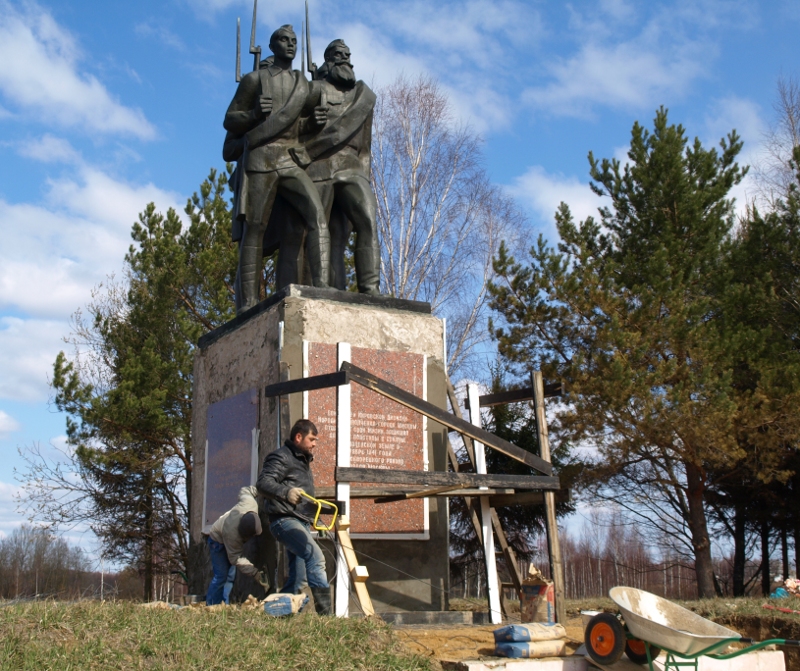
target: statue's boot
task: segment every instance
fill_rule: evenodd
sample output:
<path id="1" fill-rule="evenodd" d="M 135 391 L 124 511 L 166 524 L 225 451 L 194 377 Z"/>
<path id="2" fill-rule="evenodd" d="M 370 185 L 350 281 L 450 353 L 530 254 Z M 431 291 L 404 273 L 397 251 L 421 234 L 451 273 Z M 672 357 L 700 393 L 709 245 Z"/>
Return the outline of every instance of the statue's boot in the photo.
<path id="1" fill-rule="evenodd" d="M 309 231 L 307 241 L 307 252 L 312 278 L 313 286 L 321 288 L 329 288 L 328 282 L 330 266 L 330 241 L 327 226 L 323 226 Z"/>
<path id="2" fill-rule="evenodd" d="M 359 292 L 371 295 L 381 295 L 379 289 L 380 255 L 376 245 L 371 247 L 356 248 L 354 260 L 358 287 Z"/>
<path id="3" fill-rule="evenodd" d="M 316 613 L 321 616 L 332 615 L 332 608 L 330 588 L 318 588 L 310 587 L 313 596 Z"/>
<path id="4" fill-rule="evenodd" d="M 238 277 L 241 300 L 237 300 L 237 314 L 241 314 L 258 303 L 258 292 L 260 279 L 259 272 L 259 266 L 261 262 L 260 253 L 261 250 L 255 246 L 242 244 L 240 247 L 240 253 Z"/>

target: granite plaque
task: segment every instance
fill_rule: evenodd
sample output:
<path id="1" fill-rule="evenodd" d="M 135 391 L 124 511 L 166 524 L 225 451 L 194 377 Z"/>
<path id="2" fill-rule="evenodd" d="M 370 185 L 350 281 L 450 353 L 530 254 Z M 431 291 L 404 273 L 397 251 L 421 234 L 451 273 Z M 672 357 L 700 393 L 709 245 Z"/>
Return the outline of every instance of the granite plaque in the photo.
<path id="1" fill-rule="evenodd" d="M 387 398 L 356 384 L 351 384 L 351 466 L 377 469 L 426 470 L 425 424 L 423 416 Z M 351 532 L 356 535 L 382 537 L 423 537 L 426 533 L 427 505 L 423 498 L 378 505 L 367 499 L 353 499 L 350 506 Z M 353 347 L 350 359 L 352 363 L 419 397 L 424 395 L 424 355 L 406 352 L 394 352 Z M 336 388 L 308 392 L 308 416 L 318 427 L 320 435 L 312 466 L 317 486 L 334 486 L 334 471 L 336 464 Z M 335 372 L 337 368 L 337 346 L 333 344 L 308 343 L 306 369 L 309 376 Z M 368 483 L 358 487 L 370 487 Z"/>
<path id="2" fill-rule="evenodd" d="M 240 488 L 253 484 L 254 455 L 258 420 L 258 391 L 253 389 L 209 405 L 207 412 L 207 441 L 206 474 L 203 527 L 205 533 L 215 521 L 237 503 Z"/>

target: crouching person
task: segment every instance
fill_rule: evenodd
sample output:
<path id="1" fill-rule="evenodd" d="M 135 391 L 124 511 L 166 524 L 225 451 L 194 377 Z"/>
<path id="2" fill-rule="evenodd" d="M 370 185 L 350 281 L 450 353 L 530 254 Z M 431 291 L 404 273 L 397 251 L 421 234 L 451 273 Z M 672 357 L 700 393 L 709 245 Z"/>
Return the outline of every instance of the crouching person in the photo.
<path id="1" fill-rule="evenodd" d="M 223 603 L 228 604 L 237 569 L 246 575 L 254 577 L 264 588 L 268 587 L 268 579 L 243 554 L 244 545 L 253 537 L 262 534 L 262 528 L 258 513 L 257 488 L 252 486 L 240 488 L 238 504 L 222 515 L 212 526 L 208 538 L 208 543 L 213 572 L 213 576 L 207 591 L 206 602 L 208 606 Z"/>
<path id="2" fill-rule="evenodd" d="M 311 421 L 302 418 L 292 427 L 289 439 L 278 449 L 267 455 L 257 482 L 258 491 L 265 496 L 271 534 L 286 547 L 288 555 L 289 576 L 283 592 L 296 592 L 303 582 L 302 569 L 305 568 L 305 577 L 313 595 L 316 612 L 321 615 L 331 615 L 331 600 L 324 556 L 321 549 L 311 534 L 311 523 L 316 509 L 314 504 L 301 496 L 302 490 L 313 497 L 315 492 L 313 478 L 310 466 L 317 441 L 317 429 Z"/>

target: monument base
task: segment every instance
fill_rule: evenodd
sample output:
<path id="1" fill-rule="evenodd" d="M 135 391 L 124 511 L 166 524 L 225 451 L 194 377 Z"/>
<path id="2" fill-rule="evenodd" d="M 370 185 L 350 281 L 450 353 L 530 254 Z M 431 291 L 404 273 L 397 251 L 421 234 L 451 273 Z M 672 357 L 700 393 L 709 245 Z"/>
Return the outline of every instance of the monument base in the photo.
<path id="1" fill-rule="evenodd" d="M 264 387 L 278 382 L 334 372 L 346 360 L 442 408 L 446 408 L 446 376 L 444 366 L 444 330 L 442 322 L 431 315 L 429 304 L 291 284 L 269 299 L 201 338 L 195 355 L 193 413 L 193 474 L 190 519 L 195 572 L 190 579 L 191 592 L 202 594 L 210 579 L 209 567 L 202 576 L 203 536 L 220 514 L 236 504 L 239 487 L 254 484 L 264 458 L 287 438 L 289 426 L 304 416 L 315 422 L 320 433 L 312 464 L 316 487 L 331 491 L 335 484 L 334 472 L 336 465 L 401 470 L 446 470 L 447 429 L 386 398 L 357 385 L 296 393 L 286 397 L 264 397 Z M 359 562 L 369 569 L 368 589 L 377 612 L 448 610 L 449 570 L 449 526 L 447 498 L 431 498 L 379 504 L 369 500 L 353 500 L 348 507 L 353 541 Z M 272 576 L 278 563 L 275 546 L 265 537 L 251 553 Z M 336 575 L 336 556 L 329 541 L 323 541 L 329 577 Z M 350 601 L 350 613 L 359 612 L 355 600 Z"/>

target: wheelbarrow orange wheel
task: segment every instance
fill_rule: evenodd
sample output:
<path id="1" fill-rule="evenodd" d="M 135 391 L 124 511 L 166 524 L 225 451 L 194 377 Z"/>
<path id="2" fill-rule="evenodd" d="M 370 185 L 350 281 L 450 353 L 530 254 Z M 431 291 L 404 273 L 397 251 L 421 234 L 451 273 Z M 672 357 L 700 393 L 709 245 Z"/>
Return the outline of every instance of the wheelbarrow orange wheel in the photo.
<path id="1" fill-rule="evenodd" d="M 620 659 L 625 649 L 626 638 L 623 626 L 617 617 L 609 613 L 599 613 L 590 620 L 586 628 L 584 642 L 589 656 L 597 663 L 603 665 L 613 664 Z"/>
<path id="2" fill-rule="evenodd" d="M 651 658 L 655 659 L 661 652 L 660 648 L 646 643 L 639 639 L 627 639 L 625 647 L 625 652 L 629 660 L 637 664 L 644 665 L 648 665 L 648 660 L 646 646 L 649 645 Z"/>

